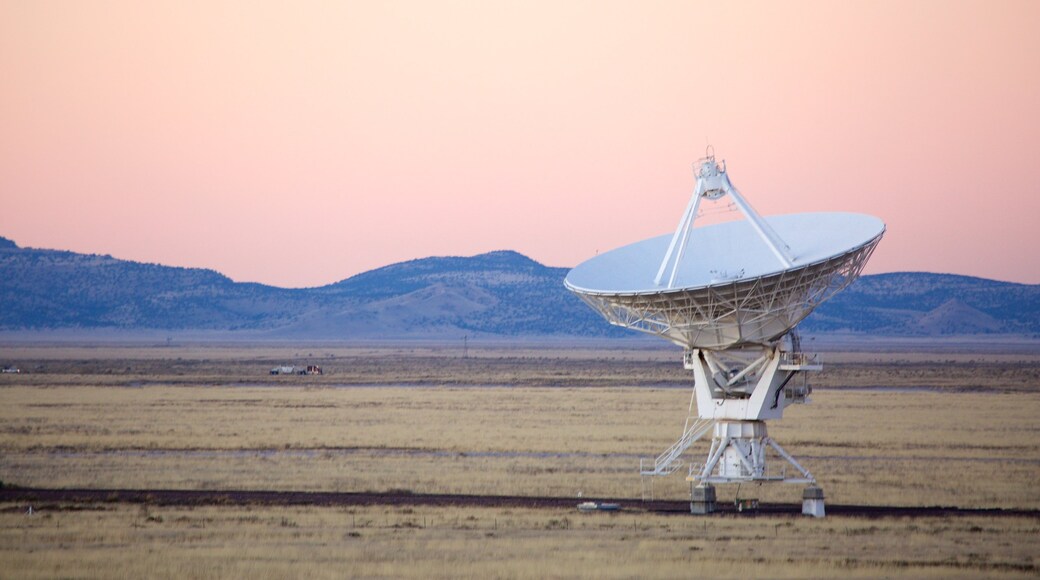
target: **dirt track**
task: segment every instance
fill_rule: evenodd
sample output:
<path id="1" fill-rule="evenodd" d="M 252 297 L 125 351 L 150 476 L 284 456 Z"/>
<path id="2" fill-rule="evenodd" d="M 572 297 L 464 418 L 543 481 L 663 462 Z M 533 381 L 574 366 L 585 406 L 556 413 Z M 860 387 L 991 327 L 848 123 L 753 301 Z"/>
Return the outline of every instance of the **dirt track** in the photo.
<path id="1" fill-rule="evenodd" d="M 559 509 L 574 508 L 579 501 L 602 501 L 620 504 L 623 510 L 683 514 L 689 514 L 689 503 L 685 501 L 659 501 L 645 502 L 629 499 L 502 496 L 395 493 L 297 492 L 285 491 L 199 490 L 145 490 L 6 488 L 0 490 L 0 502 L 33 505 L 35 509 L 61 509 L 63 504 L 129 503 L 138 504 L 180 506 L 226 505 L 231 506 L 265 505 L 348 506 L 458 506 L 481 507 L 517 507 L 539 509 Z M 963 516 L 1040 518 L 1040 510 L 941 507 L 863 506 L 827 504 L 827 515 L 868 518 L 903 517 L 934 517 Z M 762 504 L 756 512 L 741 514 L 800 515 L 801 506 L 797 504 Z M 733 504 L 719 503 L 717 515 L 738 515 Z"/>

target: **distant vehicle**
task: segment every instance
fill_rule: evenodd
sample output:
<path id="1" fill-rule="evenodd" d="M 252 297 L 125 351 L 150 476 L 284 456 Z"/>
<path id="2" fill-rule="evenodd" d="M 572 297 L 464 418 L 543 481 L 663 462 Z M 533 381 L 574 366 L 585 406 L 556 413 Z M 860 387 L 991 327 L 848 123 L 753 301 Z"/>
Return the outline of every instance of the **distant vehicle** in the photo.
<path id="1" fill-rule="evenodd" d="M 0 372 L 6 374 L 20 374 L 21 370 L 17 367 L 5 366 Z"/>
<path id="2" fill-rule="evenodd" d="M 582 512 L 601 511 L 620 511 L 620 505 L 616 503 L 604 503 L 588 501 L 577 504 L 577 509 Z"/>
<path id="3" fill-rule="evenodd" d="M 295 366 L 281 366 L 272 368 L 270 372 L 271 375 L 322 375 L 323 371 L 321 367 L 316 365 L 309 365 L 304 368 L 299 368 Z"/>

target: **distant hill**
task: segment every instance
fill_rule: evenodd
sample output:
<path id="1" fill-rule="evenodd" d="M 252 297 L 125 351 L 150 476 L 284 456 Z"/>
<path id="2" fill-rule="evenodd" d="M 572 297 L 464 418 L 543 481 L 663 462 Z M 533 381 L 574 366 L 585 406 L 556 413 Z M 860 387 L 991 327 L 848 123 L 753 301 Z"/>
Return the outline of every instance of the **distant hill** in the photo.
<path id="1" fill-rule="evenodd" d="M 849 288 L 821 306 L 803 323 L 805 331 L 849 331 L 893 335 L 962 335 L 999 333 L 1040 334 L 1040 285 L 1025 285 L 957 275 L 908 272 L 863 276 Z"/>
<path id="2" fill-rule="evenodd" d="M 368 337 L 400 338 L 475 335 L 528 336 L 571 335 L 607 337 L 628 334 L 604 323 L 578 299 L 562 288 L 566 268 L 549 268 L 515 252 L 501 251 L 470 257 L 427 258 L 387 266 L 324 287 L 307 289 L 285 289 L 252 283 L 237 283 L 214 271 L 146 264 L 72 252 L 21 248 L 5 238 L 0 238 L 0 330 L 50 329 L 195 330 L 243 331 L 258 337 L 337 338 Z"/>
<path id="3" fill-rule="evenodd" d="M 282 289 L 256 284 L 237 283 L 212 270 L 170 267 L 115 259 L 110 256 L 89 255 L 63 251 L 20 248 L 5 238 L 0 240 L 0 329 L 99 328 L 123 328 L 230 330 L 263 328 L 286 322 L 294 307 L 309 302 L 303 291 Z"/>
<path id="4" fill-rule="evenodd" d="M 367 272 L 312 291 L 321 301 L 322 306 L 278 330 L 295 335 L 331 336 L 346 333 L 352 336 L 394 337 L 474 334 L 478 335 L 529 336 L 570 335 L 605 337 L 625 335 L 624 331 L 610 326 L 561 285 L 568 269 L 547 267 L 514 251 L 497 251 L 471 257 L 432 257 L 395 264 Z"/>
<path id="5" fill-rule="evenodd" d="M 212 270 L 168 267 L 63 251 L 22 248 L 0 236 L 0 330 L 53 329 L 92 329 L 236 332 L 244 337 L 339 339 L 364 338 L 456 338 L 462 335 L 516 337 L 573 336 L 600 337 L 631 337 L 634 333 L 610 326 L 561 285 L 568 269 L 547 267 L 513 251 L 498 251 L 471 257 L 434 257 L 393 264 L 319 288 L 286 289 L 251 283 L 238 283 Z M 1040 334 L 1040 285 L 1024 285 L 961 276 L 923 273 L 894 273 L 864 277 L 815 312 L 801 327 L 810 332 L 849 332 L 909 336 L 969 335 L 999 333 Z"/>

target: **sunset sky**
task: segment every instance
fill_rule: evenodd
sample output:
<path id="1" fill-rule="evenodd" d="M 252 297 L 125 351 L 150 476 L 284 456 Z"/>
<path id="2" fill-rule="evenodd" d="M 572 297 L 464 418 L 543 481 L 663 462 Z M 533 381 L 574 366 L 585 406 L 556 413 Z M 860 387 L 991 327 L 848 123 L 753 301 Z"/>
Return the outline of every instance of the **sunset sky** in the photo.
<path id="1" fill-rule="evenodd" d="M 850 210 L 878 215 L 889 229 L 866 272 L 925 270 L 1040 284 L 1040 1 L 610 2 L 606 1 L 198 2 L 0 0 L 0 234 L 26 246 L 106 254 L 125 259 L 215 269 L 237 280 L 296 287 L 326 284 L 387 263 L 434 255 L 470 255 L 498 249 L 514 249 L 551 266 L 572 266 L 598 252 L 673 230 L 694 186 L 691 165 L 712 144 L 737 186 L 761 214 Z"/>

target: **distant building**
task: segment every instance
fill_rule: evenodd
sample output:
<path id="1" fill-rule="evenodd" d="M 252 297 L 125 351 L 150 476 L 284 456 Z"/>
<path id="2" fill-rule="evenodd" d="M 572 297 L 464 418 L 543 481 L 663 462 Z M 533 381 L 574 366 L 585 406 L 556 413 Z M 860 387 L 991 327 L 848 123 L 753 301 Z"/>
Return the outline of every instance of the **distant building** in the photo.
<path id="1" fill-rule="evenodd" d="M 271 369 L 270 374 L 273 375 L 287 374 L 288 375 L 295 374 L 295 366 L 279 366 Z"/>

